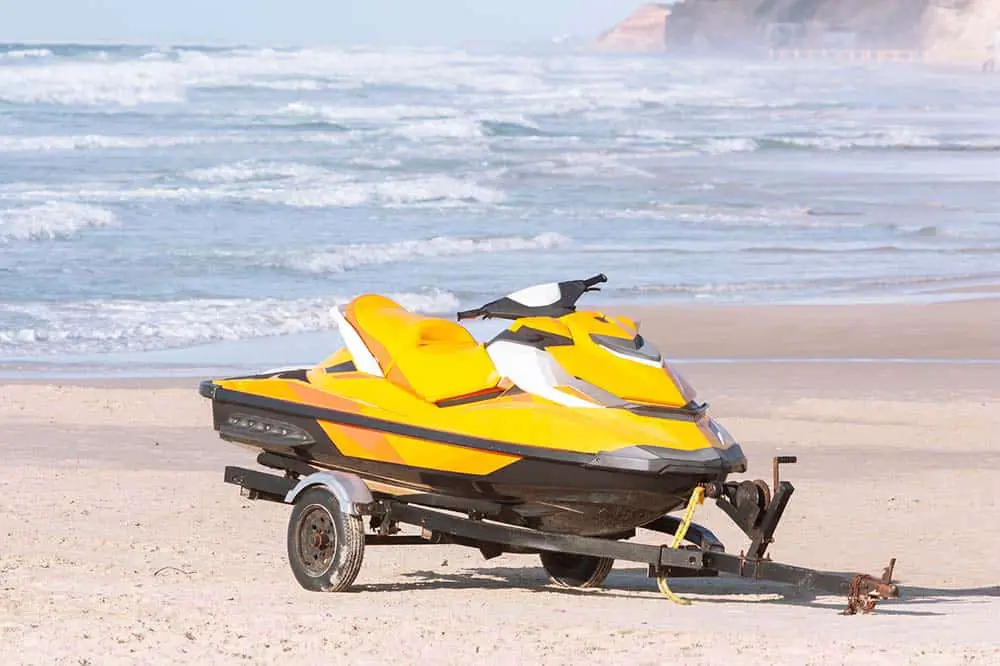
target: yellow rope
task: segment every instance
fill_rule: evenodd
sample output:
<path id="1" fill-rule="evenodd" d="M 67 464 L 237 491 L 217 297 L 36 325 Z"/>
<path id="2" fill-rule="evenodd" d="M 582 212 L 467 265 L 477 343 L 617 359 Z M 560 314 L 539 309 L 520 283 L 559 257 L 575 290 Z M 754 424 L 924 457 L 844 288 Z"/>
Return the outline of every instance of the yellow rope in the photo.
<path id="1" fill-rule="evenodd" d="M 675 550 L 680 546 L 691 524 L 696 509 L 698 505 L 704 503 L 704 487 L 698 486 L 693 491 L 680 525 L 678 529 L 675 533 L 674 538 L 670 547 Z M 692 602 L 679 596 L 670 589 L 666 575 L 657 577 L 658 587 L 661 593 L 667 598 L 677 604 L 686 606 L 691 604 Z"/>

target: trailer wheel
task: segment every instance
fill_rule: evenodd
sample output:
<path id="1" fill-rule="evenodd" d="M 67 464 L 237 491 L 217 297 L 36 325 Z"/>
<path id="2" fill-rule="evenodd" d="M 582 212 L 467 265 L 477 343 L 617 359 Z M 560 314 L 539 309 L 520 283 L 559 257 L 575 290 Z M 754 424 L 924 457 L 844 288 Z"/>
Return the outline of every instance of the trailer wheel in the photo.
<path id="1" fill-rule="evenodd" d="M 544 551 L 540 555 L 543 567 L 549 575 L 552 582 L 562 587 L 581 588 L 599 587 L 604 581 L 610 572 L 614 563 L 614 559 L 572 554 Z"/>
<path id="2" fill-rule="evenodd" d="M 312 487 L 303 492 L 294 505 L 289 521 L 287 543 L 289 562 L 296 579 L 308 591 L 339 592 L 348 589 L 357 577 L 363 560 L 365 540 L 362 517 L 343 514 L 336 498 L 324 488 Z"/>

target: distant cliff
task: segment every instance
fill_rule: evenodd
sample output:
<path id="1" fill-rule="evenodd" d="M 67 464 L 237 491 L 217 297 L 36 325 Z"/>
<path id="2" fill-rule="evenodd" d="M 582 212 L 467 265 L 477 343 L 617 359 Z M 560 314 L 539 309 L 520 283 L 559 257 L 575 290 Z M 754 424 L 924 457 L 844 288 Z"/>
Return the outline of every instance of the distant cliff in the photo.
<path id="1" fill-rule="evenodd" d="M 601 35 L 596 45 L 601 50 L 635 51 L 676 50 L 700 52 L 749 51 L 773 48 L 848 49 L 921 49 L 947 60 L 963 54 L 971 58 L 988 57 L 995 48 L 1000 32 L 1000 0 L 687 0 L 672 5 L 652 4 L 641 7 L 623 22 Z"/>
<path id="2" fill-rule="evenodd" d="M 663 4 L 648 4 L 636 10 L 628 18 L 604 33 L 598 39 L 596 45 L 597 50 L 640 52 L 661 51 L 665 50 L 665 33 L 667 20 L 671 13 L 670 6 Z"/>

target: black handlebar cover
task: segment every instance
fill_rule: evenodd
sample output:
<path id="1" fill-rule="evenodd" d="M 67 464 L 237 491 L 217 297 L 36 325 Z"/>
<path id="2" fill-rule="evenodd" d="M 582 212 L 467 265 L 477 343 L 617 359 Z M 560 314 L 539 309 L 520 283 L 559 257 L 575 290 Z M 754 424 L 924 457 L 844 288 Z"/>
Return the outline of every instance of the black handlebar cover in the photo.
<path id="1" fill-rule="evenodd" d="M 480 318 L 518 319 L 524 317 L 540 316 L 559 317 L 575 311 L 577 300 L 586 292 L 600 290 L 596 285 L 608 282 L 607 276 L 601 273 L 582 280 L 572 280 L 558 283 L 559 299 L 549 304 L 530 306 L 517 302 L 508 297 L 503 297 L 478 308 L 457 312 L 457 321 Z"/>
<path id="2" fill-rule="evenodd" d="M 462 311 L 457 312 L 457 320 L 460 321 L 467 319 L 474 319 L 483 315 L 483 308 L 478 308 Z"/>

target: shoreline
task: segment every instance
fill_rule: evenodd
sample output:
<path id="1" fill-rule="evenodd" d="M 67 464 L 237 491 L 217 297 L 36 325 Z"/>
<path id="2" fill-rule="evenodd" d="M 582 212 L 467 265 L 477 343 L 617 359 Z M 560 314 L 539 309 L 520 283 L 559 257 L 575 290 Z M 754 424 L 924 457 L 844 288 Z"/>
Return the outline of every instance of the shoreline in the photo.
<path id="1" fill-rule="evenodd" d="M 994 365 L 1000 362 L 1000 297 L 924 304 L 802 305 L 796 304 L 752 305 L 660 305 L 650 306 L 595 304 L 592 309 L 612 315 L 627 315 L 640 323 L 643 334 L 658 346 L 666 359 L 679 364 L 805 364 Z M 92 379 L 126 381 L 184 379 L 195 377 L 231 375 L 285 366 L 311 366 L 341 344 L 335 330 L 299 334 L 213 342 L 197 346 L 144 352 L 75 355 L 53 358 L 0 359 L 0 382 L 86 381 Z M 474 322 L 470 328 L 479 340 L 491 339 L 507 322 Z"/>

